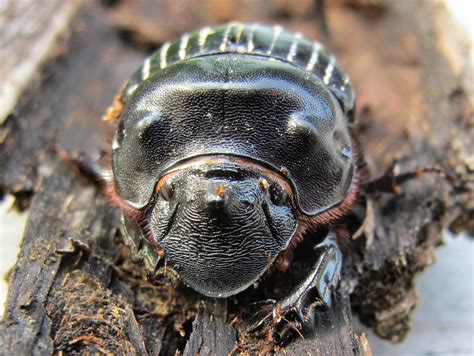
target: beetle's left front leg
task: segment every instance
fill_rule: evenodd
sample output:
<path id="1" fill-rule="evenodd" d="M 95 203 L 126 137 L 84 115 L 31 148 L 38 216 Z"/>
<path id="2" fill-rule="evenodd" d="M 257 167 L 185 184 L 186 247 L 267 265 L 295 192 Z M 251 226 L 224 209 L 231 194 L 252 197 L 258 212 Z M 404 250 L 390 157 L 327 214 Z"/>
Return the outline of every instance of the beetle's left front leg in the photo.
<path id="1" fill-rule="evenodd" d="M 56 154 L 65 162 L 71 165 L 75 168 L 79 170 L 83 175 L 90 179 L 95 183 L 99 185 L 104 186 L 110 183 L 112 179 L 112 169 L 104 166 L 99 163 L 99 159 L 95 159 L 88 155 L 82 152 L 69 152 L 61 146 L 56 146 L 54 149 Z"/>
<path id="2" fill-rule="evenodd" d="M 320 254 L 315 264 L 312 268 L 308 276 L 295 288 L 289 296 L 278 302 L 273 303 L 271 311 L 267 312 L 265 316 L 251 326 L 250 331 L 254 331 L 265 325 L 273 325 L 275 329 L 288 329 L 288 324 L 295 321 L 299 324 L 299 328 L 304 329 L 312 329 L 314 321 L 314 310 L 317 305 L 330 307 L 332 303 L 332 294 L 335 290 L 339 282 L 342 264 L 342 254 L 337 244 L 335 233 L 330 232 L 323 242 L 317 245 L 315 249 Z M 294 329 L 295 325 L 289 325 Z"/>

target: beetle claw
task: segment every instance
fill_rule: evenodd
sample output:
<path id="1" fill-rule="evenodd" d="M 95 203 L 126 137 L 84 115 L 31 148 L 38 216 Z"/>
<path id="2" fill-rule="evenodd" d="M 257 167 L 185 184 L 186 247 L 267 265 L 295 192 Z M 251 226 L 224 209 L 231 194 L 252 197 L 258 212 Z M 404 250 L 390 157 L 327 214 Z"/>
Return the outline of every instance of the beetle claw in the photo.
<path id="1" fill-rule="evenodd" d="M 246 332 L 250 333 L 254 333 L 256 332 L 265 326 L 268 325 L 272 317 L 272 312 L 268 313 L 262 318 L 257 319 L 259 318 L 256 316 L 262 313 L 258 312 L 257 312 L 252 319 L 253 320 L 258 319 L 257 321 L 251 322 L 250 326 L 246 327 Z"/>
<path id="2" fill-rule="evenodd" d="M 251 324 L 251 326 L 247 328 L 247 332 L 254 333 L 261 331 L 270 336 L 273 341 L 279 344 L 282 344 L 296 333 L 298 335 L 303 338 L 303 335 L 301 331 L 305 323 L 313 319 L 305 317 L 305 311 L 301 308 L 290 305 L 284 305 L 281 303 L 275 303 L 271 310 L 265 309 L 260 310 L 256 315 L 260 315 L 265 312 L 265 315 L 255 322 Z"/>

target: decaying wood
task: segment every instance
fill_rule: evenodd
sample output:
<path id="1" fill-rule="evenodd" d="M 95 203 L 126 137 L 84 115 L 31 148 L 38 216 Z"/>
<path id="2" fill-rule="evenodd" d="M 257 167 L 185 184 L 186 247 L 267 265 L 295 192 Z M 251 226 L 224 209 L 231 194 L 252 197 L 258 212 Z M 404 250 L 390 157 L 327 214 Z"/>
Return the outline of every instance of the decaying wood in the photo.
<path id="1" fill-rule="evenodd" d="M 56 156 L 55 146 L 98 156 L 105 125 L 100 119 L 119 88 L 146 55 L 145 51 L 181 33 L 203 25 L 236 19 L 279 23 L 315 38 L 323 38 L 350 74 L 358 94 L 357 110 L 361 136 L 371 177 L 379 177 L 395 160 L 394 173 L 414 171 L 417 167 L 436 164 L 444 168 L 450 179 L 438 174 L 424 174 L 401 185 L 393 192 L 367 192 L 354 210 L 341 224 L 359 236 L 344 248 L 345 260 L 343 281 L 332 309 L 317 313 L 314 336 L 299 338 L 281 350 L 291 354 L 370 354 L 366 339 L 353 334 L 352 313 L 356 314 L 380 336 L 396 341 L 403 339 L 410 327 L 410 313 L 417 301 L 414 276 L 434 261 L 433 248 L 441 242 L 442 228 L 474 232 L 472 141 L 474 136 L 471 98 L 464 81 L 463 53 L 458 53 L 451 37 L 446 35 L 449 24 L 442 6 L 429 2 L 333 2 L 327 5 L 324 17 L 319 12 L 321 1 L 267 1 L 265 6 L 251 2 L 222 2 L 206 0 L 197 8 L 196 2 L 184 2 L 136 0 L 110 3 L 108 7 L 90 2 L 85 3 L 76 16 L 62 15 L 71 23 L 69 39 L 48 51 L 50 59 L 38 74 L 41 80 L 28 82 L 28 88 L 0 129 L 0 194 L 13 193 L 23 207 L 29 204 L 29 218 L 18 262 L 12 274 L 6 312 L 0 327 L 0 354 L 41 354 L 68 352 L 107 352 L 136 354 L 203 353 L 217 354 L 274 350 L 274 345 L 267 339 L 258 339 L 241 331 L 235 308 L 222 301 L 204 298 L 163 276 L 163 284 L 154 287 L 145 279 L 142 267 L 131 262 L 127 248 L 121 243 L 117 211 L 109 205 L 94 185 Z M 328 35 L 321 34 L 320 18 L 326 18 Z"/>
<path id="2" fill-rule="evenodd" d="M 35 2 L 8 0 L 1 5 L 0 20 L 2 30 L 0 34 L 0 64 L 0 76 L 2 80 L 0 94 L 0 124 L 4 122 L 5 118 L 13 111 L 21 94 L 26 90 L 39 72 L 41 66 L 55 51 L 54 47 L 58 41 L 58 36 L 66 34 L 66 29 L 77 9 L 79 4 L 78 0 L 63 2 L 58 0 L 40 1 Z"/>

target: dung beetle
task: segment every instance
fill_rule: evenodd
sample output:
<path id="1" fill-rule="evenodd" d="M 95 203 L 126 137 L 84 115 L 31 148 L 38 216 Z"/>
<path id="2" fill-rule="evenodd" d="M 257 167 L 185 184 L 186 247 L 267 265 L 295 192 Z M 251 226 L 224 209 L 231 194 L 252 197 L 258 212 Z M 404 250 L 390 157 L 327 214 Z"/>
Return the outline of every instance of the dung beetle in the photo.
<path id="1" fill-rule="evenodd" d="M 258 281 L 271 266 L 284 271 L 291 263 L 291 251 L 304 238 L 306 231 L 324 227 L 328 231 L 314 248 L 319 257 L 308 275 L 277 307 L 283 313 L 296 311 L 301 320 L 305 320 L 306 307 L 316 299 L 327 305 L 331 305 L 331 294 L 338 285 L 342 263 L 342 257 L 333 226 L 353 205 L 357 197 L 359 164 L 356 144 L 352 133 L 354 126 L 354 93 L 347 75 L 340 69 L 334 57 L 319 44 L 298 33 L 289 32 L 280 27 L 255 24 L 230 23 L 219 27 L 206 27 L 196 32 L 182 35 L 177 41 L 167 43 L 145 60 L 120 93 L 112 112 L 118 123 L 112 145 L 112 173 L 108 186 L 109 195 L 123 211 L 123 232 L 136 257 L 145 261 L 149 274 L 154 275 L 162 260 L 187 285 L 203 295 L 219 298 L 229 297 L 245 290 Z"/>

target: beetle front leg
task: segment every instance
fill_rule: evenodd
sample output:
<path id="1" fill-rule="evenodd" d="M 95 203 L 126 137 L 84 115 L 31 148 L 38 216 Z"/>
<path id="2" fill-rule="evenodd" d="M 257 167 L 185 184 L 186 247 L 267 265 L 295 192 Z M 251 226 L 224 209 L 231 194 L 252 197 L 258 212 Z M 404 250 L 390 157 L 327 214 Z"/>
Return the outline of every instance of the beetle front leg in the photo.
<path id="1" fill-rule="evenodd" d="M 282 329 L 289 330 L 285 324 L 290 324 L 292 320 L 296 321 L 299 325 L 291 325 L 292 328 L 305 329 L 312 329 L 314 321 L 314 311 L 316 306 L 321 306 L 330 307 L 332 303 L 332 294 L 336 288 L 339 282 L 342 264 L 342 254 L 336 242 L 336 236 L 334 232 L 330 232 L 323 242 L 317 245 L 315 249 L 320 255 L 306 278 L 293 290 L 289 296 L 278 302 L 273 303 L 271 311 L 264 309 L 259 313 L 263 312 L 267 314 L 249 328 L 251 332 L 255 331 L 265 325 L 269 325 L 273 324 L 274 330 Z"/>
<path id="2" fill-rule="evenodd" d="M 88 178 L 98 185 L 104 186 L 110 183 L 112 179 L 112 169 L 104 166 L 100 164 L 98 159 L 95 159 L 86 154 L 82 152 L 67 152 L 64 148 L 59 146 L 55 146 L 54 150 L 58 157 L 79 171 L 80 173 Z"/>

